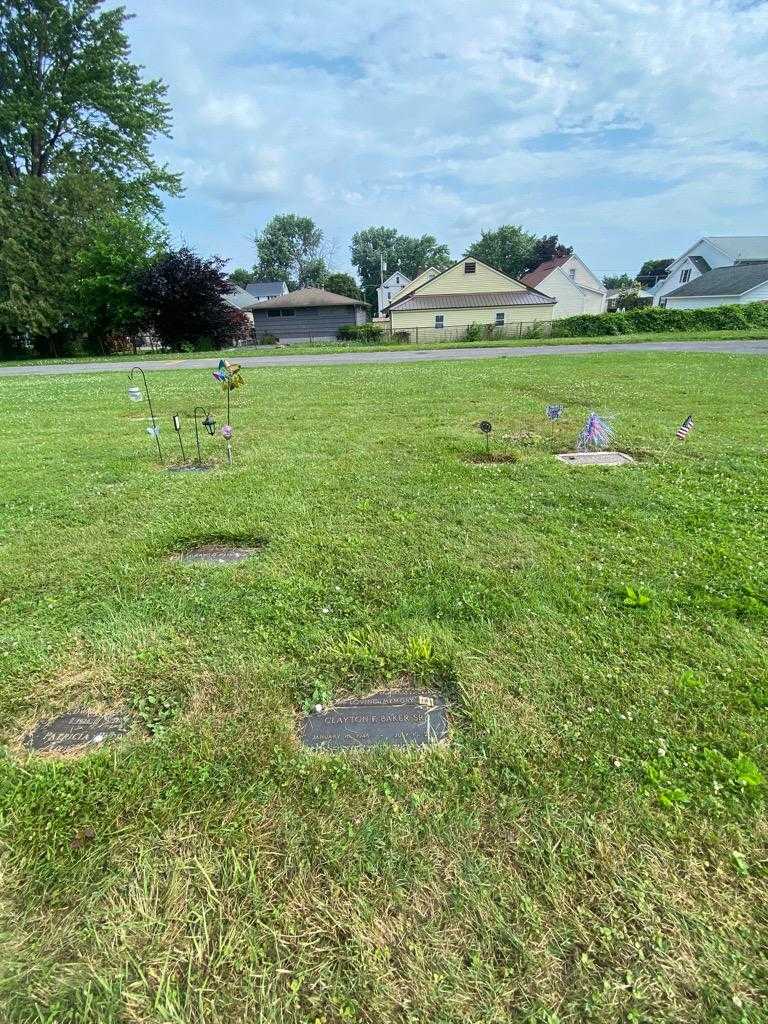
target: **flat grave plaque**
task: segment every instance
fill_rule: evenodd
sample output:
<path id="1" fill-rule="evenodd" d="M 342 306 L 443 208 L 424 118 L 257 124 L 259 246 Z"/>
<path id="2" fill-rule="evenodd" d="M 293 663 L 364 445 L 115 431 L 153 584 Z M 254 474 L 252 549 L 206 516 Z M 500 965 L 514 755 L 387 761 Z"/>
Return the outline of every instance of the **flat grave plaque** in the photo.
<path id="1" fill-rule="evenodd" d="M 213 466 L 206 464 L 193 464 L 189 465 L 184 465 L 168 467 L 168 472 L 176 473 L 183 472 L 205 472 L 213 469 Z"/>
<path id="2" fill-rule="evenodd" d="M 333 749 L 363 748 L 383 745 L 399 747 L 432 745 L 444 739 L 448 733 L 446 703 L 443 697 L 431 691 L 415 690 L 381 691 L 364 698 L 348 698 L 320 711 L 315 711 L 305 716 L 300 728 L 300 737 L 304 745 L 312 748 Z"/>
<path id="3" fill-rule="evenodd" d="M 125 716 L 117 714 L 101 714 L 80 710 L 75 710 L 50 719 L 40 721 L 23 739 L 24 746 L 31 751 L 46 753 L 64 753 L 85 748 L 95 748 L 110 740 L 126 735 L 130 728 L 130 722 Z"/>
<path id="4" fill-rule="evenodd" d="M 596 451 L 592 452 L 582 452 L 564 453 L 556 455 L 557 459 L 567 464 L 581 466 L 585 465 L 616 466 L 633 463 L 634 461 L 630 456 L 620 452 L 610 451 Z"/>
<path id="5" fill-rule="evenodd" d="M 256 547 L 231 546 L 220 544 L 207 544 L 191 548 L 174 557 L 184 564 L 207 564 L 220 565 L 240 562 L 256 554 L 260 550 Z"/>

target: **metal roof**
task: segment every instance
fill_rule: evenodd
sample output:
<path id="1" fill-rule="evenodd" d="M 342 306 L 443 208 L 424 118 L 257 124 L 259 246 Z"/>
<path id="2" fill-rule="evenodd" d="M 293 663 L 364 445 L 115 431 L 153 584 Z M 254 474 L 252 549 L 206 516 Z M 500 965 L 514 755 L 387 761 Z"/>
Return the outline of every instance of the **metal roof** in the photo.
<path id="1" fill-rule="evenodd" d="M 245 287 L 250 295 L 258 298 L 262 298 L 266 296 L 278 296 L 284 293 L 286 286 L 283 281 L 252 281 Z"/>
<path id="2" fill-rule="evenodd" d="M 706 240 L 735 260 L 753 260 L 768 259 L 768 235 L 763 236 L 704 236 Z"/>
<path id="3" fill-rule="evenodd" d="M 535 305 L 554 304 L 556 300 L 539 292 L 527 288 L 520 290 L 476 293 L 416 294 L 405 298 L 400 302 L 395 301 L 390 305 L 391 312 L 456 308 L 480 308 L 525 305 Z"/>
<path id="4" fill-rule="evenodd" d="M 668 293 L 666 297 L 699 296 L 740 296 L 768 280 L 768 262 L 757 263 L 717 268 L 704 274 Z"/>
<path id="5" fill-rule="evenodd" d="M 370 304 L 360 300 L 330 292 L 319 288 L 306 288 L 297 290 L 273 299 L 262 301 L 252 307 L 254 311 L 274 309 L 281 309 L 330 306 L 366 306 Z"/>
<path id="6" fill-rule="evenodd" d="M 236 308 L 241 310 L 248 309 L 254 304 L 254 299 L 253 295 L 233 282 L 229 282 L 233 290 L 223 295 L 224 300 L 229 304 Z"/>

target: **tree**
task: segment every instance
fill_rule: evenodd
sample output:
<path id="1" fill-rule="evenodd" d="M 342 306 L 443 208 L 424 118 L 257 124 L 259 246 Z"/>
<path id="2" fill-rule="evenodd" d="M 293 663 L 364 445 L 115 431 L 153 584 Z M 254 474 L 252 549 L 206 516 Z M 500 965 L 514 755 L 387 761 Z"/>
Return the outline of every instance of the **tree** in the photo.
<path id="1" fill-rule="evenodd" d="M 541 263 L 560 256 L 570 255 L 574 250 L 559 243 L 557 235 L 544 236 L 538 237 L 526 231 L 519 225 L 503 225 L 494 230 L 482 231 L 480 239 L 469 246 L 464 255 L 476 258 L 507 275 L 516 278 L 536 268 Z"/>
<path id="2" fill-rule="evenodd" d="M 399 270 L 412 279 L 421 271 L 431 266 L 441 270 L 450 265 L 451 259 L 448 247 L 438 243 L 433 235 L 417 237 L 402 235 L 394 228 L 382 227 L 369 227 L 353 235 L 351 246 L 351 261 L 358 271 L 365 300 L 376 306 L 376 289 L 380 286 L 383 260 L 384 278 L 395 270 Z"/>
<path id="3" fill-rule="evenodd" d="M 653 286 L 659 279 L 665 277 L 669 266 L 675 261 L 672 259 L 657 259 L 645 261 L 636 278 L 647 287 Z"/>
<path id="4" fill-rule="evenodd" d="M 334 272 L 327 275 L 323 285 L 325 289 L 334 293 L 356 299 L 363 299 L 363 293 L 354 278 L 349 274 L 341 272 Z"/>
<path id="5" fill-rule="evenodd" d="M 602 283 L 605 288 L 611 290 L 615 290 L 626 291 L 636 289 L 637 283 L 630 274 L 624 273 L 619 275 L 605 275 L 602 279 Z"/>
<path id="6" fill-rule="evenodd" d="M 81 328 L 87 351 L 103 351 L 114 346 L 118 339 L 131 340 L 146 322 L 146 310 L 136 290 L 136 276 L 159 259 L 166 246 L 166 236 L 146 221 L 119 214 L 112 214 L 104 217 L 85 240 L 81 250 L 73 255 L 75 278 L 72 297 L 74 306 L 72 319 Z"/>
<path id="7" fill-rule="evenodd" d="M 170 109 L 165 99 L 166 86 L 158 80 L 143 81 L 140 67 L 129 60 L 129 46 L 124 28 L 127 16 L 123 7 L 101 11 L 104 0 L 5 0 L 0 11 L 0 176 L 14 183 L 25 177 L 54 179 L 71 172 L 94 171 L 132 186 L 135 199 L 159 209 L 156 190 L 179 193 L 179 178 L 155 162 L 150 149 L 155 136 L 169 133 Z"/>
<path id="8" fill-rule="evenodd" d="M 243 313 L 226 303 L 223 297 L 232 289 L 222 270 L 227 261 L 216 256 L 205 261 L 185 247 L 167 255 L 137 276 L 136 287 L 138 295 L 146 309 L 146 321 L 157 333 L 162 342 L 174 351 L 225 347 L 247 337 L 250 327 L 248 319 Z"/>
<path id="9" fill-rule="evenodd" d="M 244 268 L 236 268 L 229 273 L 228 277 L 230 281 L 244 288 L 253 280 L 255 275 L 253 271 L 249 271 Z"/>
<path id="10" fill-rule="evenodd" d="M 312 286 L 319 286 L 326 275 L 326 265 L 322 252 L 323 232 L 310 218 L 291 214 L 280 214 L 274 216 L 255 237 L 258 260 L 254 273 L 259 279 L 285 281 L 290 290 Z"/>

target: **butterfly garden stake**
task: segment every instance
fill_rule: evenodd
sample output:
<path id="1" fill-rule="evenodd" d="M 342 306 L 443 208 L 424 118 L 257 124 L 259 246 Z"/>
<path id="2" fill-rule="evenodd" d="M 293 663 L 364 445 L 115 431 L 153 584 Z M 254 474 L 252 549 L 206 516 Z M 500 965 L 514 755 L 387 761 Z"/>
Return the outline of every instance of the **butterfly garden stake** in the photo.
<path id="1" fill-rule="evenodd" d="M 213 378 L 220 383 L 227 398 L 227 420 L 220 430 L 227 444 L 227 457 L 228 463 L 232 464 L 232 447 L 231 440 L 233 433 L 233 429 L 231 425 L 230 404 L 231 391 L 243 386 L 245 382 L 241 373 L 241 366 L 222 358 L 217 369 L 213 371 Z"/>
<path id="2" fill-rule="evenodd" d="M 160 428 L 156 421 L 152 404 L 150 392 L 144 372 L 142 368 L 138 366 L 134 366 L 130 371 L 129 376 L 129 381 L 132 382 L 134 378 L 134 373 L 138 371 L 141 375 L 148 402 L 152 426 L 147 428 L 147 433 L 154 438 L 157 446 L 159 462 L 163 465 L 163 458 L 159 436 Z M 135 385 L 131 384 L 128 389 L 128 394 L 131 401 L 138 402 L 142 402 L 142 394 L 140 389 Z"/>

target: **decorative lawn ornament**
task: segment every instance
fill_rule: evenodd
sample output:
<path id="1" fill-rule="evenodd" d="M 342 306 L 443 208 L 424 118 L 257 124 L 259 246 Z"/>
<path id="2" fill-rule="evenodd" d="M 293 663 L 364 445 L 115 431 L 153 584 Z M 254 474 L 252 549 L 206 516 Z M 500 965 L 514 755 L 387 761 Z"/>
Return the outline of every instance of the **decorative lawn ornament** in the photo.
<path id="1" fill-rule="evenodd" d="M 564 406 L 559 404 L 546 405 L 546 415 L 549 420 L 554 421 L 559 420 L 563 414 L 565 410 Z"/>
<path id="2" fill-rule="evenodd" d="M 231 427 L 231 420 L 230 397 L 232 391 L 245 385 L 241 372 L 241 365 L 232 363 L 225 359 L 221 359 L 217 370 L 213 371 L 213 378 L 222 384 L 222 389 L 227 395 L 227 418 L 226 423 L 230 431 L 229 437 L 225 437 L 227 441 L 227 453 L 228 463 L 232 464 Z"/>
<path id="3" fill-rule="evenodd" d="M 577 443 L 577 449 L 582 451 L 603 449 L 608 445 L 613 435 L 613 430 L 607 423 L 600 418 L 596 412 L 591 412 L 588 417 Z"/>
<path id="4" fill-rule="evenodd" d="M 215 429 L 215 421 L 208 410 L 203 407 L 196 407 L 193 411 L 193 415 L 195 431 L 195 437 L 197 453 L 197 461 L 198 465 L 202 465 L 202 459 L 198 423 L 198 415 L 203 415 L 202 424 L 211 437 Z"/>
<path id="5" fill-rule="evenodd" d="M 183 463 L 187 461 L 183 444 L 181 429 L 181 420 L 180 415 L 176 414 L 172 417 L 173 427 L 177 435 L 181 451 Z"/>
<path id="6" fill-rule="evenodd" d="M 227 423 L 221 427 L 221 433 L 227 443 L 227 459 L 229 464 L 232 464 L 233 459 L 232 454 L 232 448 L 231 441 L 233 434 L 233 429 L 231 425 Z"/>
<path id="7" fill-rule="evenodd" d="M 159 426 L 156 421 L 151 399 L 151 395 L 144 372 L 139 366 L 135 366 L 130 370 L 129 377 L 129 381 L 133 380 L 134 373 L 138 371 L 142 377 L 149 407 L 152 426 L 147 428 L 148 435 L 156 440 L 159 461 L 162 466 L 163 458 L 159 436 L 160 430 Z M 142 401 L 142 395 L 141 390 L 134 385 L 128 388 L 128 394 L 131 401 L 138 402 Z"/>
<path id="8" fill-rule="evenodd" d="M 478 428 L 485 437 L 486 443 L 486 452 L 489 452 L 490 446 L 490 435 L 492 431 L 492 424 L 488 421 L 482 421 L 478 424 Z"/>

